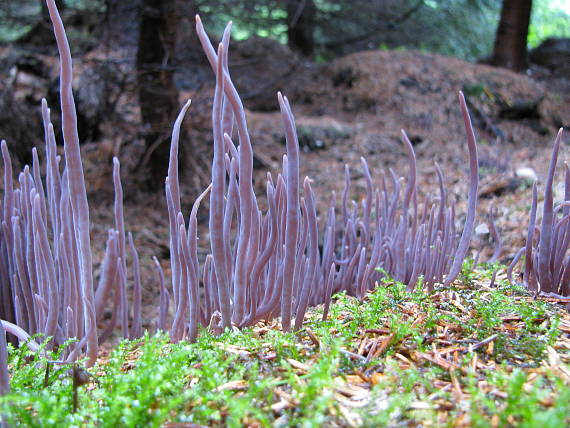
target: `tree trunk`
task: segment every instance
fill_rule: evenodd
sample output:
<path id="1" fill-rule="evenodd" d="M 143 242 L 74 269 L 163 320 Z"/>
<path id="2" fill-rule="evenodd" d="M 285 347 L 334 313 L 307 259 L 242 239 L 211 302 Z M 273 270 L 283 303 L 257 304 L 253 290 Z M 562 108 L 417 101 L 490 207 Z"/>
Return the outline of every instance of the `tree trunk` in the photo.
<path id="1" fill-rule="evenodd" d="M 315 17 L 316 9 L 313 0 L 287 0 L 286 4 L 287 16 L 286 20 L 287 24 L 288 45 L 294 50 L 299 52 L 306 57 L 312 57 L 314 53 L 314 39 Z"/>
<path id="2" fill-rule="evenodd" d="M 177 0 L 178 5 L 177 9 L 179 17 L 177 33 L 176 34 L 176 41 L 175 58 L 177 63 L 183 63 L 200 64 L 209 67 L 206 57 L 202 50 L 200 42 L 196 32 L 195 16 L 200 13 L 199 7 L 196 0 Z"/>
<path id="3" fill-rule="evenodd" d="M 510 69 L 516 71 L 521 71 L 527 67 L 527 54 L 526 45 L 532 5 L 532 0 L 503 0 L 500 21 L 497 30 L 492 61 L 494 65 Z"/>
<path id="4" fill-rule="evenodd" d="M 145 152 L 140 164 L 140 170 L 144 175 L 145 181 L 151 189 L 156 190 L 163 186 L 167 171 L 169 156 L 169 138 L 178 107 L 177 91 L 173 79 L 173 66 L 172 61 L 176 39 L 177 15 L 175 7 L 177 0 L 142 0 L 142 7 L 140 17 L 140 28 L 138 48 L 136 61 L 137 67 L 138 98 L 145 135 Z"/>
<path id="5" fill-rule="evenodd" d="M 137 48 L 139 32 L 141 0 L 132 0 L 128 1 L 120 0 L 106 0 L 105 21 L 106 26 L 105 36 L 106 42 L 114 51 L 118 46 L 134 53 Z"/>

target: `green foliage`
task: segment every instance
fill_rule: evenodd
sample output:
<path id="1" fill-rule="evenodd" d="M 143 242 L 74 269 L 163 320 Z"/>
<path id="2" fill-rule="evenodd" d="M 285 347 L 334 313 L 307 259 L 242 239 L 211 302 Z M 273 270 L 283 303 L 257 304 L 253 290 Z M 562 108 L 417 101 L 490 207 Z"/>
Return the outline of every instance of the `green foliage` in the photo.
<path id="1" fill-rule="evenodd" d="M 382 50 L 393 49 L 414 49 L 445 54 L 468 60 L 474 60 L 491 52 L 499 17 L 501 2 L 489 0 L 404 0 L 396 3 L 388 1 L 372 2 L 363 0 L 351 1 L 314 0 L 316 10 L 314 36 L 317 49 L 316 58 L 321 61 L 337 55 L 375 46 Z M 274 0 L 237 1 L 223 0 L 197 0 L 196 5 L 208 27 L 220 35 L 227 20 L 234 20 L 233 37 L 239 41 L 254 35 L 273 38 L 287 44 L 286 2 Z M 529 47 L 535 47 L 548 37 L 570 37 L 570 15 L 567 2 L 563 0 L 534 1 L 528 40 Z M 24 0 L 16 2 L 4 2 L 0 8 L 0 42 L 9 42 L 17 39 L 28 32 L 41 18 L 40 3 L 36 0 Z M 105 3 L 101 1 L 66 0 L 66 14 L 89 11 L 99 13 L 101 25 L 105 25 Z M 85 38 L 90 36 L 79 32 L 76 37 Z"/>
<path id="2" fill-rule="evenodd" d="M 24 1 L 18 3 L 9 1 L 3 2 L 0 8 L 0 42 L 9 42 L 15 40 L 28 32 L 32 27 L 33 23 L 37 22 L 41 12 L 39 1 Z"/>
<path id="3" fill-rule="evenodd" d="M 405 0 L 397 2 L 384 1 L 372 2 L 364 0 L 350 1 L 314 0 L 316 10 L 314 34 L 317 49 L 316 58 L 323 59 L 376 46 L 383 50 L 390 49 L 416 49 L 450 55 L 472 60 L 490 52 L 499 15 L 500 2 L 488 0 Z M 234 37 L 244 39 L 252 35 L 271 37 L 286 44 L 287 34 L 285 2 L 278 2 L 274 0 L 236 1 L 219 0 L 199 2 L 198 6 L 203 14 L 208 27 L 221 34 L 225 20 L 235 20 Z"/>
<path id="4" fill-rule="evenodd" d="M 543 0 L 541 1 L 534 1 L 527 41 L 530 48 L 536 47 L 544 40 L 550 37 L 570 37 L 570 5 L 568 1 L 564 0 Z"/>
<path id="5" fill-rule="evenodd" d="M 170 422 L 233 427 L 252 425 L 267 427 L 277 425 L 313 427 L 347 424 L 337 388 L 349 377 L 369 376 L 369 396 L 361 408 L 353 410 L 352 417 L 365 427 L 427 424 L 450 427 L 457 418 L 468 417 L 473 426 L 487 426 L 492 418 L 501 426 L 566 426 L 570 421 L 567 412 L 570 386 L 542 365 L 548 346 L 557 347 L 559 314 L 551 304 L 530 299 L 525 291 L 498 279 L 495 288 L 484 287 L 497 265 L 483 266 L 476 270 L 466 263 L 462 281 L 452 290 L 436 290 L 429 295 L 419 287 L 410 294 L 404 285 L 387 278 L 363 301 L 341 294 L 335 296 L 329 318 L 323 322 L 318 307 L 304 323 L 318 341 L 318 346 L 303 333 L 284 333 L 269 326 L 227 331 L 218 337 L 202 331 L 196 343 L 171 344 L 165 334 L 147 335 L 139 341 L 123 341 L 91 369 L 92 382 L 77 389 L 78 409 L 73 413 L 73 384 L 68 365 L 52 364 L 45 386 L 46 360 L 60 360 L 60 355 L 48 351 L 45 359 L 23 347 L 9 350 L 12 393 L 0 399 L 0 412 L 12 426 L 46 427 L 98 426 L 161 427 Z M 415 353 L 429 354 L 441 336 L 441 325 L 449 326 L 457 337 L 457 344 L 475 344 L 496 335 L 492 349 L 482 346 L 458 354 L 458 369 L 449 371 L 428 360 L 416 359 Z M 391 332 L 384 352 L 373 358 L 356 357 L 363 336 L 374 330 Z M 452 389 L 441 387 L 442 382 L 450 383 L 453 378 L 463 391 L 461 401 Z M 473 373 L 471 363 L 475 356 L 490 366 Z M 518 327 L 514 332 L 505 327 L 505 317 L 516 320 Z M 454 403 L 443 415 L 439 403 Z M 402 357 L 411 363 L 402 365 Z"/>
<path id="6" fill-rule="evenodd" d="M 488 376 L 487 381 L 490 387 L 496 387 L 496 390 L 506 391 L 506 400 L 498 400 L 496 394 L 486 394 L 477 384 L 473 375 L 470 376 L 469 389 L 471 396 L 471 412 L 470 416 L 474 427 L 489 427 L 489 414 L 494 414 L 499 426 L 513 426 L 542 428 L 567 426 L 570 421 L 568 416 L 567 407 L 570 396 L 570 388 L 559 379 L 552 375 L 542 376 L 532 380 L 532 387 L 529 383 L 532 376 L 519 369 L 510 370 L 505 366 Z M 557 392 L 555 399 L 550 404 L 549 393 L 553 390 Z"/>
<path id="7" fill-rule="evenodd" d="M 0 2 L 0 43 L 8 43 L 16 40 L 28 33 L 41 19 L 41 5 L 46 0 L 20 0 L 16 1 L 6 1 Z M 64 0 L 65 8 L 63 13 L 64 17 L 77 12 L 83 13 L 90 12 L 99 14 L 102 21 L 106 8 L 106 2 L 102 0 Z M 76 37 L 89 37 L 89 34 L 79 34 Z M 77 32 L 82 33 L 82 31 Z"/>

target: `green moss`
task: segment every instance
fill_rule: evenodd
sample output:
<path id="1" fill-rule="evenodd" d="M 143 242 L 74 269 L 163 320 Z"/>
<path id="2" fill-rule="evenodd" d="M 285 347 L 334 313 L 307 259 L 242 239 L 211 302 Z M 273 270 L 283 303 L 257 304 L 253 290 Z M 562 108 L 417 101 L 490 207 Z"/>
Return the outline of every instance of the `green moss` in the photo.
<path id="1" fill-rule="evenodd" d="M 78 411 L 73 413 L 73 386 L 69 366 L 51 365 L 48 381 L 44 387 L 46 360 L 25 348 L 8 348 L 12 393 L 0 399 L 0 411 L 12 426 L 49 427 L 95 426 L 162 427 L 168 422 L 194 423 L 209 426 L 305 426 L 348 425 L 348 419 L 363 426 L 411 425 L 431 423 L 440 426 L 451 426 L 459 418 L 467 419 L 472 426 L 489 426 L 491 419 L 501 426 L 566 426 L 570 421 L 567 412 L 570 386 L 543 364 L 549 346 L 557 346 L 561 312 L 551 304 L 530 299 L 523 290 L 498 278 L 495 289 L 487 286 L 497 265 L 473 267 L 466 263 L 461 282 L 452 290 L 437 290 L 429 295 L 419 287 L 413 293 L 407 293 L 403 284 L 386 279 L 363 302 L 343 294 L 335 295 L 329 318 L 321 322 L 322 307 L 310 312 L 305 324 L 319 344 L 303 332 L 286 334 L 269 326 L 227 332 L 217 337 L 202 330 L 196 343 L 171 344 L 165 334 L 149 335 L 138 341 L 124 341 L 90 370 L 93 382 L 78 389 Z M 442 339 L 463 350 L 455 354 L 457 369 L 450 371 L 429 360 L 417 356 L 433 353 L 434 346 L 441 347 Z M 361 376 L 363 380 L 359 387 L 368 394 L 356 408 L 343 408 L 337 387 Z M 381 341 L 389 337 L 386 348 L 374 358 L 359 357 L 355 357 L 365 337 Z M 453 378 L 463 393 L 459 402 L 452 388 L 441 385 L 451 383 Z M 468 347 L 490 338 L 494 338 L 492 347 L 478 346 L 469 351 Z M 475 355 L 485 366 L 473 372 L 471 367 Z M 59 355 L 47 352 L 49 360 L 59 359 Z"/>

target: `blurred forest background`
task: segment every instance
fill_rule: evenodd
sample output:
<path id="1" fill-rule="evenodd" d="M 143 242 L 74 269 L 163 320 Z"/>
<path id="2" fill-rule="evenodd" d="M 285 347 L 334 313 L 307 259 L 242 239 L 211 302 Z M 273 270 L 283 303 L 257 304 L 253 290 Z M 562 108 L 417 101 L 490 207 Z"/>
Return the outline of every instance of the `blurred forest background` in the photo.
<path id="1" fill-rule="evenodd" d="M 527 50 L 537 49 L 549 37 L 559 38 L 546 47 L 551 55 L 540 65 L 548 67 L 551 60 L 569 64 L 570 2 L 560 0 L 184 0 L 57 0 L 68 32 L 76 66 L 75 85 L 81 142 L 99 142 L 96 156 L 126 154 L 122 160 L 129 172 L 150 189 L 160 189 L 165 175 L 169 133 L 182 99 L 191 97 L 195 99 L 189 134 L 208 127 L 209 104 L 195 101 L 212 97 L 204 88 L 211 88 L 212 76 L 194 31 L 194 15 L 199 13 L 212 38 L 219 37 L 227 21 L 233 20 L 233 45 L 230 56 L 234 76 L 249 111 L 272 111 L 276 109 L 275 92 L 283 89 L 297 105 L 317 102 L 301 86 L 316 80 L 323 64 L 358 51 L 415 51 L 453 56 L 471 62 L 489 63 L 524 72 L 527 68 Z M 39 98 L 46 95 L 51 106 L 58 110 L 56 49 L 44 2 L 40 0 L 3 0 L 0 8 L 0 135 L 7 140 L 22 163 L 29 161 L 30 147 L 42 141 L 38 111 Z M 208 178 L 209 146 L 199 146 L 197 135 L 187 135 L 192 143 L 186 146 L 186 164 L 197 187 Z M 352 76 L 339 73 L 333 86 L 350 81 Z"/>
<path id="2" fill-rule="evenodd" d="M 69 36 L 76 52 L 88 50 L 106 40 L 111 43 L 124 42 L 125 35 L 134 42 L 137 38 L 138 22 L 144 13 L 169 15 L 179 39 L 184 39 L 184 33 L 192 32 L 193 14 L 198 13 L 211 33 L 219 36 L 228 20 L 235 21 L 233 36 L 236 40 L 246 39 L 254 35 L 275 39 L 321 61 L 362 49 L 382 49 L 409 48 L 441 53 L 470 61 L 474 61 L 491 53 L 502 5 L 500 0 L 215 0 L 168 0 L 162 1 L 140 0 L 58 0 L 58 5 L 73 30 Z M 29 42 L 39 34 L 39 26 L 45 23 L 47 11 L 42 0 L 5 0 L 0 5 L 0 43 Z M 570 37 L 570 2 L 562 0 L 534 0 L 528 35 L 528 47 L 533 48 L 549 37 Z M 300 39 L 288 36 L 291 27 L 304 27 L 306 36 L 300 44 Z M 514 1 L 511 7 L 524 8 L 531 1 Z M 177 52 L 177 58 L 184 56 L 185 52 Z M 35 39 L 45 45 L 47 40 Z"/>

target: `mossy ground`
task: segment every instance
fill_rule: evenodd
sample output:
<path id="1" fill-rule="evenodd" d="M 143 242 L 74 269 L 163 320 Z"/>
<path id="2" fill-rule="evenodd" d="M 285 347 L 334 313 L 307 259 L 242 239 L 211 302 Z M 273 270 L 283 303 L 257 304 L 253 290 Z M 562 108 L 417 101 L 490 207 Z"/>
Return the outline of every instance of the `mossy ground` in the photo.
<path id="1" fill-rule="evenodd" d="M 196 344 L 171 344 L 165 334 L 147 335 L 142 340 L 124 341 L 107 354 L 103 352 L 87 384 L 77 388 L 77 410 L 73 413 L 74 389 L 70 368 L 52 365 L 46 382 L 46 361 L 24 347 L 8 351 L 13 393 L 0 400 L 2 414 L 11 426 L 47 427 L 100 426 L 148 427 L 245 426 L 419 426 L 492 426 L 561 427 L 570 425 L 570 316 L 559 304 L 532 298 L 522 289 L 508 285 L 500 272 L 492 288 L 490 277 L 496 266 L 468 267 L 453 289 L 407 293 L 403 285 L 386 280 L 363 301 L 337 294 L 328 320 L 321 321 L 321 308 L 310 311 L 302 331 L 296 334 L 282 334 L 277 321 L 214 336 L 203 330 Z"/>

